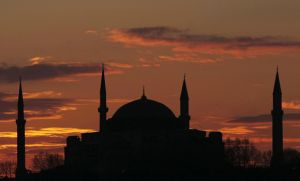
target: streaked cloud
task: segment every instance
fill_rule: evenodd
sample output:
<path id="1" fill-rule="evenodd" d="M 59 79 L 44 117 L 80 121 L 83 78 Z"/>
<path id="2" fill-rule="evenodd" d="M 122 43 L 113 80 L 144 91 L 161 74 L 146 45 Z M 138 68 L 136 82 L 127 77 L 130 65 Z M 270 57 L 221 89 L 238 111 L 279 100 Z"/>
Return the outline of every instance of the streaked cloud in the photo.
<path id="1" fill-rule="evenodd" d="M 53 91 L 51 90 L 47 91 L 35 92 L 23 92 L 23 96 L 25 99 L 42 98 L 42 97 L 53 98 L 61 97 L 62 95 L 62 93 Z M 13 94 L 7 94 L 7 96 L 3 99 L 8 100 L 17 100 L 18 96 L 19 95 Z"/>
<path id="2" fill-rule="evenodd" d="M 99 34 L 97 30 L 93 30 L 92 29 L 88 30 L 85 30 L 84 33 L 88 35 L 95 35 L 95 36 L 99 35 Z"/>
<path id="3" fill-rule="evenodd" d="M 259 123 L 270 122 L 272 121 L 272 117 L 271 114 L 264 114 L 260 115 L 246 116 L 237 117 L 227 122 L 230 123 Z M 284 115 L 284 121 L 300 121 L 300 113 L 287 113 L 285 114 Z"/>
<path id="4" fill-rule="evenodd" d="M 116 98 L 114 99 L 108 99 L 107 102 L 110 103 L 126 103 L 132 101 L 132 99 L 122 99 L 118 98 L 120 99 Z"/>
<path id="5" fill-rule="evenodd" d="M 48 127 L 46 128 L 35 129 L 33 128 L 28 128 L 26 131 L 26 137 L 30 138 L 31 137 L 60 137 L 64 138 L 68 135 L 74 134 L 78 134 L 88 132 L 93 132 L 96 130 L 90 129 L 76 128 L 58 127 Z M 13 132 L 0 132 L 0 138 L 15 138 L 17 137 L 17 133 L 15 131 Z"/>
<path id="6" fill-rule="evenodd" d="M 161 26 L 162 27 L 145 27 L 125 29 L 110 29 L 108 37 L 110 41 L 124 44 L 128 47 L 135 46 L 158 47 L 169 47 L 174 53 L 191 53 L 205 55 L 213 55 L 217 56 L 224 55 L 228 55 L 235 58 L 254 57 L 262 55 L 274 55 L 289 52 L 299 52 L 300 46 L 300 41 L 280 37 L 268 36 L 257 37 L 247 36 L 240 36 L 230 37 L 218 35 L 193 34 L 186 30 Z M 177 60 L 175 55 L 174 59 L 169 58 L 169 60 Z"/>
<path id="7" fill-rule="evenodd" d="M 52 120 L 61 119 L 63 112 L 77 110 L 76 100 L 71 99 L 59 98 L 60 94 L 52 91 L 43 91 L 41 92 L 27 93 L 25 99 L 25 104 L 26 108 L 25 111 L 26 119 L 31 120 Z M 17 94 L 6 93 L 0 92 L 0 122 L 14 122 L 16 118 L 17 110 Z M 55 97 L 47 97 L 50 95 Z"/>
<path id="8" fill-rule="evenodd" d="M 251 137 L 250 140 L 254 143 L 272 143 L 272 138 L 270 137 Z M 300 138 L 293 138 L 289 137 L 291 138 L 285 138 L 283 139 L 284 143 L 300 143 Z"/>
<path id="9" fill-rule="evenodd" d="M 259 126 L 254 126 L 251 128 L 259 130 L 271 129 L 271 125 L 257 125 Z"/>
<path id="10" fill-rule="evenodd" d="M 300 110 L 300 102 L 298 101 L 292 101 L 288 102 L 283 102 L 282 105 L 283 108 L 289 110 Z"/>
<path id="11" fill-rule="evenodd" d="M 132 99 L 118 98 L 111 98 L 107 100 L 107 103 L 113 104 L 116 103 L 118 104 L 125 103 L 132 101 Z M 91 103 L 93 104 L 97 103 L 95 104 L 99 104 L 99 101 L 101 100 L 97 99 L 77 99 L 76 102 L 81 105 L 86 105 Z"/>
<path id="12" fill-rule="evenodd" d="M 66 145 L 62 143 L 61 144 L 59 143 L 47 143 L 42 142 L 40 143 L 26 144 L 26 147 L 29 148 L 41 148 L 39 149 L 43 148 L 46 149 L 44 148 L 55 147 L 63 147 Z M 0 150 L 12 148 L 16 148 L 18 146 L 15 144 L 3 144 L 1 145 L 0 146 Z"/>
<path id="13" fill-rule="evenodd" d="M 138 63 L 137 67 L 146 68 L 152 67 L 157 68 L 161 66 L 159 62 L 156 60 L 149 60 L 145 58 L 141 57 L 140 57 L 138 61 L 140 62 Z"/>
<path id="14" fill-rule="evenodd" d="M 89 76 L 100 76 L 100 64 L 96 63 L 58 63 L 40 62 L 38 63 L 22 66 L 14 66 L 0 65 L 0 83 L 10 83 L 17 82 L 19 75 L 22 75 L 23 80 L 27 81 L 52 80 L 74 80 L 75 78 Z M 115 69 L 109 66 L 106 66 L 106 74 L 120 74 L 124 72 L 118 69 Z"/>
<path id="15" fill-rule="evenodd" d="M 32 65 L 40 64 L 41 62 L 45 62 L 47 60 L 51 58 L 51 56 L 36 56 L 29 59 L 29 61 L 30 61 Z"/>
<path id="16" fill-rule="evenodd" d="M 77 111 L 79 106 L 99 104 L 99 98 L 94 99 L 70 98 L 63 98 L 62 93 L 53 91 L 41 91 L 39 92 L 24 92 L 25 105 L 26 109 L 25 108 L 25 113 L 26 119 L 30 121 L 41 120 L 57 120 L 62 119 L 65 112 L 70 111 Z M 0 122 L 15 122 L 17 114 L 17 101 L 18 95 L 16 94 L 0 92 Z M 119 98 L 111 98 L 106 101 L 110 104 L 121 104 L 126 103 L 131 101 L 131 99 Z"/>
<path id="17" fill-rule="evenodd" d="M 239 126 L 235 127 L 225 127 L 220 129 L 219 131 L 220 131 L 224 134 L 242 135 L 246 135 L 252 133 L 254 133 L 254 131 L 244 126 Z"/>
<path id="18" fill-rule="evenodd" d="M 63 127 L 46 127 L 42 128 L 26 127 L 26 158 L 29 164 L 33 155 L 43 150 L 44 151 L 63 154 L 63 149 L 66 143 L 65 141 L 68 135 L 78 135 L 82 133 L 90 132 L 94 132 L 96 130 L 90 129 L 81 128 Z M 15 159 L 16 153 L 16 139 L 17 135 L 15 131 L 0 131 L 0 137 L 2 144 L 0 145 L 0 149 L 2 154 L 2 158 L 4 157 L 12 159 Z"/>
<path id="19" fill-rule="evenodd" d="M 106 64 L 110 65 L 108 66 L 119 68 L 123 68 L 127 69 L 135 67 L 131 64 L 122 63 L 110 62 Z"/>
<path id="20" fill-rule="evenodd" d="M 107 63 L 110 67 L 115 68 L 125 69 L 138 68 L 145 68 L 160 67 L 160 66 L 159 62 L 155 62 L 148 60 L 147 60 L 144 58 L 140 57 L 138 60 L 138 63 L 132 64 L 123 63 L 119 63 L 111 62 Z"/>
<path id="21" fill-rule="evenodd" d="M 175 54 L 170 56 L 166 55 L 163 55 L 159 56 L 159 59 L 163 61 L 170 62 L 185 62 L 196 63 L 203 64 L 214 63 L 223 61 L 223 59 L 219 58 L 208 58 L 202 57 L 194 53 L 177 53 Z"/>

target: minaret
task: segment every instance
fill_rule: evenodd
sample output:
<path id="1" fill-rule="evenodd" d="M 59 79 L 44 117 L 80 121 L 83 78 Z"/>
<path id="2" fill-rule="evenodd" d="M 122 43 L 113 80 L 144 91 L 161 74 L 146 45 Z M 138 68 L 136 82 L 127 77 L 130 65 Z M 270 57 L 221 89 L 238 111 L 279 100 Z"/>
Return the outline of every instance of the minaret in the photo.
<path id="1" fill-rule="evenodd" d="M 189 98 L 187 89 L 186 85 L 185 76 L 184 74 L 184 78 L 181 92 L 180 101 L 180 113 L 179 118 L 182 122 L 183 124 L 183 128 L 185 129 L 189 129 L 190 122 L 189 107 Z"/>
<path id="2" fill-rule="evenodd" d="M 104 68 L 104 64 L 102 64 L 102 76 L 101 80 L 100 95 L 100 105 L 98 109 L 98 111 L 100 115 L 100 119 L 99 132 L 104 132 L 106 128 L 107 113 L 108 111 L 106 100 L 106 90 L 105 77 Z"/>
<path id="3" fill-rule="evenodd" d="M 283 162 L 283 125 L 282 123 L 283 119 L 282 100 L 282 95 L 279 77 L 278 68 L 277 69 L 273 93 L 273 110 L 271 111 L 272 115 L 272 141 L 272 155 L 271 166 L 274 167 L 279 167 Z"/>
<path id="4" fill-rule="evenodd" d="M 19 90 L 18 103 L 18 117 L 16 121 L 17 127 L 17 163 L 16 176 L 17 180 L 23 180 L 26 175 L 25 158 L 25 125 L 26 121 L 24 117 L 24 106 L 23 97 L 22 86 L 21 77 L 20 80 Z"/>

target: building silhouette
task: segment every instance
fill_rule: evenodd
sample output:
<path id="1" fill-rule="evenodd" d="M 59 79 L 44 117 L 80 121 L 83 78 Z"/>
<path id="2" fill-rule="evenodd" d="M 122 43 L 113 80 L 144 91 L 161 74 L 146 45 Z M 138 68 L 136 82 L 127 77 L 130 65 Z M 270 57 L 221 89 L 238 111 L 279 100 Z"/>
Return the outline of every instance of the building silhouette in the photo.
<path id="1" fill-rule="evenodd" d="M 107 110 L 105 76 L 105 72 L 104 65 L 102 65 L 102 74 L 100 92 L 100 105 L 98 110 L 100 114 L 100 131 L 91 133 L 84 133 L 80 136 L 69 136 L 66 141 L 65 154 L 65 167 L 76 172 L 89 173 L 88 175 L 101 175 L 101 178 L 134 173 L 138 173 L 144 175 L 164 174 L 177 172 L 180 173 L 195 168 L 209 168 L 222 167 L 224 163 L 224 146 L 221 132 L 211 132 L 207 134 L 205 131 L 190 129 L 189 100 L 188 92 L 185 77 L 184 78 L 180 98 L 180 115 L 177 117 L 168 107 L 161 103 L 150 99 L 145 94 L 144 88 L 141 97 L 120 107 L 113 115 L 112 117 L 107 119 Z"/>
<path id="2" fill-rule="evenodd" d="M 278 68 L 277 69 L 276 76 L 274 85 L 273 96 L 273 110 L 271 111 L 272 117 L 272 153 L 271 166 L 274 167 L 280 167 L 283 163 L 283 122 L 282 124 L 283 119 L 282 100 L 282 95 L 280 83 Z"/>
<path id="3" fill-rule="evenodd" d="M 283 164 L 283 125 L 282 96 L 278 69 L 276 75 L 273 93 L 273 108 L 271 112 L 273 120 L 273 152 L 271 162 L 272 169 L 259 167 L 255 168 L 235 166 L 227 162 L 224 152 L 224 145 L 221 132 L 207 132 L 190 128 L 189 99 L 185 75 L 182 83 L 180 98 L 180 112 L 178 118 L 168 107 L 161 103 L 150 99 L 146 96 L 144 88 L 141 97 L 122 106 L 115 112 L 111 118 L 107 118 L 108 107 L 107 102 L 104 65 L 102 65 L 102 74 L 100 87 L 99 126 L 99 131 L 90 133 L 84 133 L 80 136 L 70 136 L 66 138 L 65 157 L 65 164 L 48 170 L 43 170 L 38 173 L 27 173 L 25 166 L 25 125 L 23 96 L 21 78 L 20 82 L 18 103 L 17 136 L 18 141 L 17 152 L 17 167 L 16 174 L 17 180 L 39 181 L 50 180 L 60 181 L 71 180 L 128 180 L 132 181 L 139 180 L 199 180 L 280 180 L 299 180 L 300 167 L 296 165 L 292 167 Z"/>
<path id="4" fill-rule="evenodd" d="M 18 102 L 18 117 L 16 121 L 17 127 L 17 161 L 16 176 L 17 180 L 24 180 L 27 172 L 26 170 L 25 163 L 25 125 L 26 121 L 24 115 L 24 103 L 23 99 L 22 82 L 20 77 L 19 89 Z"/>

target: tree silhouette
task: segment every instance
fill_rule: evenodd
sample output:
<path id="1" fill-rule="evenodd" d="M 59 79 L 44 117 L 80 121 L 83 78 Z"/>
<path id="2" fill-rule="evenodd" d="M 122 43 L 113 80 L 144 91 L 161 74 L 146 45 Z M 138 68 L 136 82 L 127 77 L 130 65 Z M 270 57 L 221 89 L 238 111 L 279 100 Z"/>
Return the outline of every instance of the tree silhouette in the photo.
<path id="1" fill-rule="evenodd" d="M 14 161 L 4 161 L 6 162 L 1 162 L 0 165 L 0 175 L 6 177 L 12 178 L 15 173 L 16 169 L 16 162 Z"/>
<path id="2" fill-rule="evenodd" d="M 38 171 L 51 169 L 62 165 L 64 164 L 64 161 L 62 156 L 58 154 L 53 154 L 45 152 L 40 152 L 34 156 L 32 160 L 32 166 L 33 170 L 34 170 Z"/>
<path id="3" fill-rule="evenodd" d="M 299 169 L 300 165 L 300 152 L 295 149 L 289 148 L 288 148 L 284 150 L 284 164 L 288 167 L 293 168 L 298 167 Z"/>
<path id="4" fill-rule="evenodd" d="M 227 138 L 225 141 L 225 155 L 228 163 L 236 167 L 241 167 L 245 168 L 250 167 L 256 167 L 257 165 L 261 165 L 263 164 L 262 160 L 262 156 L 267 157 L 267 154 L 262 152 L 257 149 L 253 143 L 251 143 L 249 139 L 238 139 L 240 138 L 233 139 Z"/>
<path id="5" fill-rule="evenodd" d="M 262 165 L 266 167 L 269 167 L 271 162 L 272 155 L 272 151 L 270 150 L 266 151 L 264 151 L 261 153 L 261 157 Z"/>

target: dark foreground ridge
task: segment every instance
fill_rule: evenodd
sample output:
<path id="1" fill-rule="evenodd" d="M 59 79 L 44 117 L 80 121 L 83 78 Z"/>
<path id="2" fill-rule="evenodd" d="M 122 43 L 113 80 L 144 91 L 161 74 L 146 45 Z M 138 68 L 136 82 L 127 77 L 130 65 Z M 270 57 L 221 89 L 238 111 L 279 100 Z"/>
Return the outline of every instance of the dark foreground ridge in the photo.
<path id="1" fill-rule="evenodd" d="M 103 176 L 99 176 L 87 174 L 80 174 L 67 170 L 63 167 L 41 172 L 37 174 L 28 175 L 28 180 L 31 181 L 88 181 L 102 181 L 100 180 L 107 181 L 165 181 L 169 180 L 178 181 L 192 181 L 196 180 L 211 181 L 220 181 L 224 180 L 235 181 L 292 181 L 300 179 L 300 169 L 283 168 L 279 170 L 270 168 L 226 168 L 219 169 L 197 168 L 197 165 L 191 165 L 190 167 L 182 168 L 175 169 L 158 167 L 150 171 L 140 170 L 142 169 L 124 171 L 124 172 L 117 175 Z"/>

